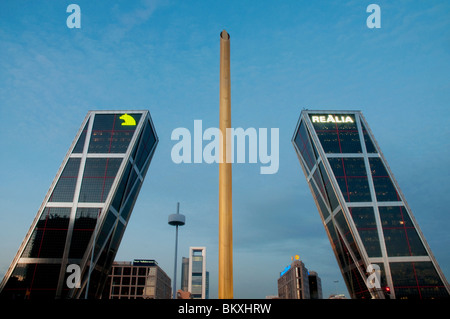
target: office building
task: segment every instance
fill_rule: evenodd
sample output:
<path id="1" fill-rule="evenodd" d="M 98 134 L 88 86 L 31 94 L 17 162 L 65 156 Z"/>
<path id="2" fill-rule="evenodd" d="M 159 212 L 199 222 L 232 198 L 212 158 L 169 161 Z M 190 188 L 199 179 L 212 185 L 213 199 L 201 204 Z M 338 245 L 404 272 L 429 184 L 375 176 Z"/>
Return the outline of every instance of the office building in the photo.
<path id="1" fill-rule="evenodd" d="M 189 259 L 188 290 L 191 294 L 193 299 L 207 299 L 207 295 L 209 294 L 209 290 L 208 285 L 209 285 L 206 268 L 206 247 L 190 247 L 189 255 Z"/>
<path id="2" fill-rule="evenodd" d="M 309 285 L 310 295 L 310 299 L 323 299 L 322 290 L 321 279 L 315 271 L 310 271 L 308 275 Z"/>
<path id="3" fill-rule="evenodd" d="M 181 290 L 185 291 L 186 293 L 188 290 L 189 272 L 189 258 L 185 257 L 182 257 L 181 277 Z"/>
<path id="4" fill-rule="evenodd" d="M 145 260 L 135 260 L 132 262 L 114 262 L 112 266 L 107 284 L 102 297 L 108 296 L 109 299 L 171 299 L 171 280 L 167 274 L 160 268 L 155 260 Z"/>
<path id="5" fill-rule="evenodd" d="M 110 269 L 156 147 L 158 140 L 149 111 L 129 111 L 90 111 L 85 118 L 58 171 L 29 229 L 0 286 L 0 297 L 20 299 L 88 298 L 100 298 Z"/>
<path id="6" fill-rule="evenodd" d="M 292 141 L 322 220 L 346 285 L 352 298 L 449 298 L 449 286 L 420 229 L 392 173 L 382 152 L 361 112 L 357 111 L 321 111 L 303 110 L 301 114 Z"/>
<path id="7" fill-rule="evenodd" d="M 302 261 L 298 259 L 298 254 L 290 265 L 289 265 L 280 273 L 280 277 L 278 279 L 278 297 L 281 299 L 322 299 L 322 290 L 320 278 L 315 271 L 310 273 Z"/>

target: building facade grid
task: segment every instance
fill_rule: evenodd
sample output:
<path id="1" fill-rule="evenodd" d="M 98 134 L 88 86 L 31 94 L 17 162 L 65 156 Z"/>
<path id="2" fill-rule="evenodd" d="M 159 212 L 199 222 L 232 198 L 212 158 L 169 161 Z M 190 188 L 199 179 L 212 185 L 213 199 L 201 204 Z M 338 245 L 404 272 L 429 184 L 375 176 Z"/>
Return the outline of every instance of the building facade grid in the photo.
<path id="1" fill-rule="evenodd" d="M 189 268 L 188 287 L 188 291 L 190 292 L 193 299 L 206 299 L 207 297 L 208 281 L 206 267 L 206 247 L 190 247 L 189 252 Z"/>
<path id="2" fill-rule="evenodd" d="M 422 233 L 365 119 L 360 111 L 317 111 L 303 110 L 296 128 L 292 141 L 342 273 L 352 298 L 440 298 L 449 296 L 449 286 Z M 367 271 L 369 265 L 377 265 L 380 269 L 379 285 L 374 287 L 368 279 L 369 275 Z"/>
<path id="3" fill-rule="evenodd" d="M 167 274 L 161 269 L 155 261 L 145 260 L 146 261 L 130 262 L 114 262 L 112 266 L 106 287 L 104 293 L 106 295 L 111 299 L 171 299 L 171 280 Z"/>
<path id="4" fill-rule="evenodd" d="M 109 271 L 158 141 L 151 117 L 148 111 L 90 111 L 85 118 L 56 175 L 33 222 L 9 268 L 0 286 L 0 296 L 7 298 L 32 299 L 65 298 L 98 298 L 101 294 Z M 70 273 L 67 268 L 71 265 L 79 267 L 79 279 L 73 287 L 67 284 Z"/>

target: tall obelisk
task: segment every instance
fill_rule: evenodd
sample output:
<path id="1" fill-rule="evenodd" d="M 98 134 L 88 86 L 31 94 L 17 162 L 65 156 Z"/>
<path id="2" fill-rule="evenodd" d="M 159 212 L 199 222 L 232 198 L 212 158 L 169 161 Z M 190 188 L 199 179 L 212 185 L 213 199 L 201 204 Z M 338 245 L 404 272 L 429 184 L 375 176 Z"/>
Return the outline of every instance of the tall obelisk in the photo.
<path id="1" fill-rule="evenodd" d="M 221 135 L 219 173 L 219 246 L 218 295 L 219 299 L 233 299 L 233 262 L 232 239 L 232 174 L 231 151 L 231 106 L 230 73 L 230 36 L 224 29 L 220 35 L 220 127 Z"/>

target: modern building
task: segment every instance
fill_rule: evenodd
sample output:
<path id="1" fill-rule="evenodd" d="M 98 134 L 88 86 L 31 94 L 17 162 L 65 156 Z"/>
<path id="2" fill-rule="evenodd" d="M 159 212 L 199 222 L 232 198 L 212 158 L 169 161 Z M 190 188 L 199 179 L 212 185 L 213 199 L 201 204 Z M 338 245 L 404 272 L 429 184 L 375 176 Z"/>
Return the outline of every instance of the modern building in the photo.
<path id="1" fill-rule="evenodd" d="M 5 298 L 28 299 L 63 298 L 100 298 L 110 269 L 156 147 L 158 140 L 149 111 L 90 111 L 85 118 L 58 171 L 29 229 L 0 286 L 0 296 Z"/>
<path id="2" fill-rule="evenodd" d="M 181 286 L 181 290 L 184 292 L 189 292 L 189 277 L 190 279 L 189 273 L 190 275 L 189 268 L 189 264 L 190 258 L 184 257 L 182 257 L 182 261 Z M 209 299 L 209 273 L 210 272 L 206 271 L 206 294 L 205 299 Z"/>
<path id="3" fill-rule="evenodd" d="M 103 293 L 103 297 L 108 296 L 109 299 L 171 299 L 171 280 L 167 274 L 160 268 L 155 260 L 145 260 L 135 260 L 132 262 L 114 262 L 112 266 L 107 284 Z"/>
<path id="4" fill-rule="evenodd" d="M 188 290 L 189 272 L 189 258 L 185 257 L 182 257 L 181 277 L 181 290 L 187 292 Z"/>
<path id="5" fill-rule="evenodd" d="M 323 299 L 322 288 L 321 280 L 316 271 L 310 271 L 308 276 L 310 293 L 310 299 Z"/>
<path id="6" fill-rule="evenodd" d="M 322 299 L 322 290 L 320 278 L 315 271 L 310 273 L 304 264 L 297 255 L 290 265 L 289 265 L 280 273 L 280 277 L 278 279 L 278 297 L 281 299 Z"/>
<path id="7" fill-rule="evenodd" d="M 333 249 L 334 253 L 350 294 L 351 298 L 436 298 L 449 297 L 449 286 L 420 229 L 363 115 L 360 111 L 322 111 L 302 110 L 292 141 Z M 374 281 L 372 269 L 379 269 L 379 274 Z"/>
<path id="8" fill-rule="evenodd" d="M 209 291 L 209 279 L 208 273 L 206 270 L 206 247 L 190 247 L 189 254 L 189 261 L 188 284 L 188 290 L 191 294 L 193 299 L 208 299 Z"/>

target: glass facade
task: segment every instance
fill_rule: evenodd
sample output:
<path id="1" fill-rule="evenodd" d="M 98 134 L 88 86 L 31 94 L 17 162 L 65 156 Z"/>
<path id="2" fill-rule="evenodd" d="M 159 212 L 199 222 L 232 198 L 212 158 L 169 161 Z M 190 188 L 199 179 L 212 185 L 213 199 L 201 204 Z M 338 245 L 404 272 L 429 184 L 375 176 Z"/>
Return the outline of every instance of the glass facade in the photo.
<path id="1" fill-rule="evenodd" d="M 157 144 L 158 140 L 150 115 L 148 111 L 91 111 L 87 115 L 48 192 L 41 207 L 0 286 L 0 297 L 14 299 L 83 298 L 100 298 L 110 269 Z M 70 274 L 69 265 L 79 267 L 79 285 L 72 287 L 67 284 Z"/>
<path id="2" fill-rule="evenodd" d="M 189 267 L 188 290 L 190 292 L 193 299 L 206 299 L 207 295 L 208 287 L 206 267 L 206 247 L 190 247 Z"/>
<path id="3" fill-rule="evenodd" d="M 350 294 L 352 298 L 391 298 L 404 299 L 419 298 L 424 299 L 449 297 L 449 286 L 421 232 L 404 197 L 401 192 L 361 112 L 357 111 L 311 111 L 303 110 L 292 140 L 295 149 L 325 227 L 334 252 Z M 367 267 L 371 264 L 380 267 L 380 287 L 373 288 L 368 282 Z M 387 286 L 390 291 L 387 295 Z"/>

